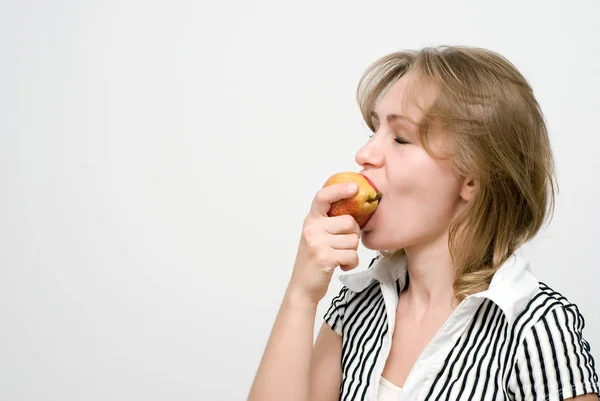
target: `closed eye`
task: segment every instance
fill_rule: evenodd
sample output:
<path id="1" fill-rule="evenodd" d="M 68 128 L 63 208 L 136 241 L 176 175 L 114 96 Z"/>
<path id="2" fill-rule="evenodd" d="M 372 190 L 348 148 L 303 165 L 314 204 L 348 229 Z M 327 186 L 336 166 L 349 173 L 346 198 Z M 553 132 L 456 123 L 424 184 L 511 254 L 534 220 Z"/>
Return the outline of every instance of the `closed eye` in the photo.
<path id="1" fill-rule="evenodd" d="M 407 141 L 401 137 L 397 137 L 393 140 L 399 144 L 406 145 L 404 144 L 409 144 L 411 143 Z M 369 135 L 368 134 L 369 138 L 371 138 L 375 135 L 373 134 Z"/>
<path id="2" fill-rule="evenodd" d="M 400 137 L 397 137 L 393 140 L 396 140 L 394 141 L 400 144 L 409 144 L 409 142 Z"/>

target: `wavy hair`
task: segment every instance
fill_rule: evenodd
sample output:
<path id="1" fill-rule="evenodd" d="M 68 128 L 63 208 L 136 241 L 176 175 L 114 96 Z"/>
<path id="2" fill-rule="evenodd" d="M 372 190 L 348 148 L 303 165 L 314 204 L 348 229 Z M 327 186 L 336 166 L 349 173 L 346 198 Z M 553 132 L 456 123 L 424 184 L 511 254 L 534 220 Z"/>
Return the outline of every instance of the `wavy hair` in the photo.
<path id="1" fill-rule="evenodd" d="M 423 110 L 423 115 L 417 125 L 417 130 L 426 151 L 433 157 L 444 158 L 432 151 L 428 141 L 428 133 L 432 124 L 437 124 L 449 138 L 450 149 L 446 155 L 459 176 L 474 178 L 477 192 L 449 227 L 449 249 L 455 269 L 454 293 L 459 302 L 471 294 L 487 289 L 495 272 L 517 248 L 534 237 L 546 221 L 550 221 L 554 211 L 555 195 L 558 190 L 553 157 L 543 113 L 528 82 L 512 63 L 502 56 L 488 49 L 460 46 L 440 46 L 391 53 L 380 58 L 368 67 L 359 81 L 356 96 L 363 118 L 370 129 L 375 132 L 370 115 L 379 100 L 399 78 L 410 72 L 435 84 L 438 94 L 432 105 Z M 405 252 L 403 248 L 392 251 L 380 251 L 381 256 L 388 258 Z"/>

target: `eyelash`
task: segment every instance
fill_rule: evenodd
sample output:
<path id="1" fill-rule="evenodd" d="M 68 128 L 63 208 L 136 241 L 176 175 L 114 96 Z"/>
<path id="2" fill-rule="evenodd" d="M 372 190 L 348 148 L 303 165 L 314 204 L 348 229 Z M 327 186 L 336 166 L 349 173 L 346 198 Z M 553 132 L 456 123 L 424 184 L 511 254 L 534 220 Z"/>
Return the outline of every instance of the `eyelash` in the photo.
<path id="1" fill-rule="evenodd" d="M 400 137 L 396 137 L 395 139 L 394 137 L 394 141 L 399 144 L 404 145 L 408 144 L 410 143 Z M 372 138 L 374 134 L 370 135 L 369 134 L 369 138 Z"/>

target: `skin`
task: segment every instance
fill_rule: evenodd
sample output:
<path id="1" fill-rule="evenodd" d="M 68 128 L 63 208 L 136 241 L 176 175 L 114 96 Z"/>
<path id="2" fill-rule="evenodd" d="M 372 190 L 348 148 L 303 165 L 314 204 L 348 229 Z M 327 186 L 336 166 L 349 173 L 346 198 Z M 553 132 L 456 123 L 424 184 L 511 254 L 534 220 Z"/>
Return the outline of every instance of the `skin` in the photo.
<path id="1" fill-rule="evenodd" d="M 404 248 L 406 252 L 411 286 L 403 298 L 412 305 L 416 315 L 422 317 L 439 305 L 450 305 L 453 297 L 452 285 L 454 279 L 453 268 L 448 247 L 448 228 L 451 222 L 473 196 L 476 184 L 470 178 L 458 177 L 454 172 L 450 161 L 437 159 L 428 154 L 418 138 L 415 125 L 411 122 L 420 120 L 422 113 L 419 107 L 426 108 L 436 97 L 435 86 L 419 83 L 420 90 L 411 92 L 415 95 L 414 101 L 408 101 L 404 95 L 408 84 L 414 81 L 415 77 L 407 75 L 394 84 L 376 106 L 373 121 L 376 131 L 371 138 L 356 154 L 356 162 L 363 168 L 362 173 L 371 179 L 382 194 L 379 206 L 363 228 L 361 240 L 366 248 L 384 250 Z M 445 149 L 438 129 L 433 125 L 431 133 L 433 149 L 436 153 Z M 399 114 L 409 119 L 396 118 L 390 121 L 385 117 L 390 114 Z"/>
<path id="2" fill-rule="evenodd" d="M 332 217 L 337 221 L 324 219 L 328 209 L 325 205 L 343 197 L 341 190 L 332 187 L 320 192 L 314 200 L 313 209 L 317 210 L 312 219 L 307 218 L 297 259 L 291 279 L 249 395 L 248 401 L 262 400 L 337 401 L 342 375 L 340 364 L 342 345 L 341 337 L 324 322 L 313 347 L 312 336 L 317 304 L 324 294 L 336 263 L 347 265 L 349 269 L 356 267 L 357 232 L 365 248 L 378 250 L 405 249 L 410 284 L 400 298 L 397 308 L 397 323 L 392 338 L 392 346 L 382 376 L 401 387 L 417 358 L 456 306 L 453 295 L 453 268 L 448 247 L 448 228 L 453 219 L 473 197 L 477 184 L 469 177 L 460 177 L 455 174 L 449 161 L 440 160 L 429 155 L 421 145 L 413 123 L 422 117 L 418 106 L 426 108 L 436 96 L 436 87 L 420 81 L 412 102 L 407 100 L 407 85 L 418 77 L 407 75 L 395 83 L 376 105 L 374 124 L 376 131 L 372 137 L 356 154 L 356 161 L 362 168 L 361 172 L 376 185 L 382 196 L 378 207 L 361 231 L 353 220 L 342 220 L 345 216 Z M 318 258 L 326 268 L 314 274 L 318 267 L 308 257 L 300 258 L 304 254 L 318 254 L 316 244 L 329 242 L 338 244 L 322 250 Z M 443 133 L 434 125 L 432 129 L 433 149 L 436 153 L 445 149 Z M 325 237 L 317 228 L 326 224 L 333 237 Z M 584 401 L 598 400 L 594 394 L 573 398 Z M 320 282 L 310 290 L 301 279 L 307 276 L 305 282 Z M 388 114 L 399 114 L 407 118 L 387 119 Z M 327 256 L 340 255 L 336 262 L 329 263 Z"/>
<path id="3" fill-rule="evenodd" d="M 369 177 L 382 194 L 379 205 L 369 221 L 363 228 L 361 239 L 364 246 L 370 249 L 388 250 L 404 248 L 407 256 L 407 264 L 410 284 L 400 298 L 396 311 L 397 324 L 392 337 L 392 347 L 382 375 L 398 386 L 402 386 L 419 356 L 457 305 L 454 299 L 453 287 L 454 275 L 448 244 L 448 229 L 452 221 L 473 197 L 476 186 L 472 178 L 456 176 L 450 161 L 434 157 L 426 151 L 417 134 L 415 122 L 422 118 L 422 109 L 427 108 L 436 97 L 436 88 L 425 81 L 416 81 L 416 76 L 406 75 L 394 84 L 375 107 L 373 118 L 374 134 L 370 139 L 356 154 L 356 162 L 364 169 L 360 172 Z M 442 132 L 434 124 L 430 129 L 430 142 L 436 154 L 446 152 Z M 409 92 L 413 96 L 407 96 L 408 86 L 413 83 L 417 83 L 419 90 Z M 388 118 L 393 113 L 403 117 Z"/>

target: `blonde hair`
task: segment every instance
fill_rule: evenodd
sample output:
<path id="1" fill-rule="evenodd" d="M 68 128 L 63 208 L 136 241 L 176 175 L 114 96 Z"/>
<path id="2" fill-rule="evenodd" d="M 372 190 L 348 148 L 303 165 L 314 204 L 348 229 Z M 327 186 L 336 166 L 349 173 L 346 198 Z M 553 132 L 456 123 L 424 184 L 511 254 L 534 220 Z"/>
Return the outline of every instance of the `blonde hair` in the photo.
<path id="1" fill-rule="evenodd" d="M 459 302 L 471 294 L 487 289 L 494 273 L 516 249 L 536 235 L 544 223 L 552 217 L 558 186 L 556 182 L 554 163 L 548 135 L 542 112 L 529 84 L 513 64 L 501 55 L 486 49 L 460 46 L 441 46 L 388 54 L 371 64 L 360 79 L 356 94 L 363 118 L 371 130 L 375 131 L 370 115 L 382 95 L 401 77 L 410 72 L 435 84 L 438 94 L 432 105 L 423 111 L 423 116 L 416 126 L 426 152 L 435 157 L 427 140 L 428 128 L 434 123 L 440 126 L 442 131 L 450 136 L 451 149 L 447 155 L 459 176 L 474 178 L 476 192 L 463 211 L 451 224 L 449 230 L 449 247 L 455 270 L 454 295 Z M 392 257 L 405 251 L 399 249 L 394 251 L 379 251 L 383 257 Z"/>

